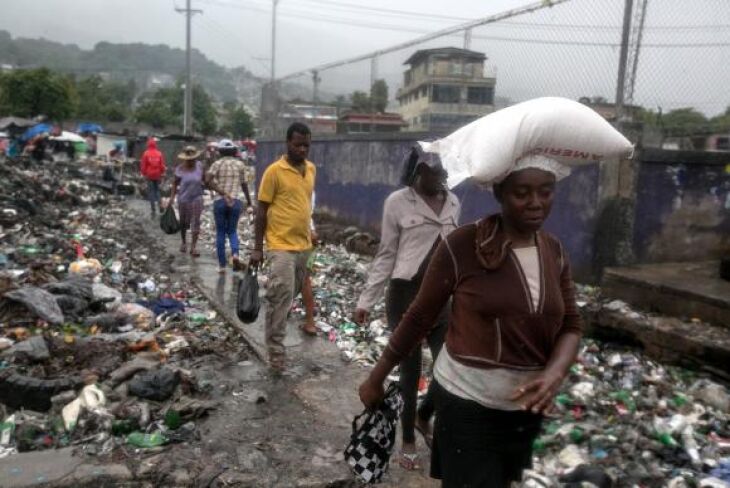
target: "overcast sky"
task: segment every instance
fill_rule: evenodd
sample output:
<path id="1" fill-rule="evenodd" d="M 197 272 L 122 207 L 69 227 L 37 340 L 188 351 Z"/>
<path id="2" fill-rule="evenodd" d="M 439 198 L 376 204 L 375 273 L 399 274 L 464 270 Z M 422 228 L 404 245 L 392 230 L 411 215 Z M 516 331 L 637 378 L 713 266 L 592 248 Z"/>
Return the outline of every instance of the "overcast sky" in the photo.
<path id="1" fill-rule="evenodd" d="M 614 97 L 622 17 L 623 0 L 571 0 L 567 3 L 476 29 L 473 33 L 472 48 L 488 55 L 487 72 L 497 77 L 497 95 L 516 101 L 542 95 Z M 280 0 L 278 10 L 277 75 L 285 74 L 388 47 L 429 32 L 526 5 L 528 0 L 297 0 Z M 711 116 L 723 110 L 730 102 L 730 0 L 649 0 L 634 100 L 649 107 L 667 109 L 693 105 Z M 185 47 L 185 18 L 174 9 L 186 5 L 184 0 L 2 0 L 0 27 L 16 37 L 40 37 L 90 48 L 99 41 L 122 43 L 139 42 Z M 193 7 L 204 11 L 193 19 L 193 44 L 210 58 L 229 67 L 243 65 L 262 77 L 269 74 L 272 0 L 193 0 Z M 370 63 L 362 62 L 322 73 L 322 90 L 344 92 L 369 86 Z M 378 75 L 387 79 L 393 92 L 402 79 L 403 62 L 417 47 L 382 56 L 377 65 Z M 431 42 L 420 47 L 462 46 L 464 38 L 455 36 Z"/>

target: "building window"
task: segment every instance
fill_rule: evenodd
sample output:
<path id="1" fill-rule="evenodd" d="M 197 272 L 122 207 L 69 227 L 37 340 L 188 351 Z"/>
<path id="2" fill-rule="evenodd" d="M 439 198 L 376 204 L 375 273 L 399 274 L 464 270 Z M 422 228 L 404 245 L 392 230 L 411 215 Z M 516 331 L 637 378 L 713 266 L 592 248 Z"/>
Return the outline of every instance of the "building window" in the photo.
<path id="1" fill-rule="evenodd" d="M 716 145 L 715 149 L 718 150 L 726 151 L 730 151 L 730 137 L 718 137 L 716 140 Z"/>
<path id="2" fill-rule="evenodd" d="M 493 87 L 485 86 L 472 86 L 468 88 L 467 97 L 467 101 L 469 104 L 488 105 L 493 105 L 493 100 L 494 92 Z"/>
<path id="3" fill-rule="evenodd" d="M 454 61 L 450 62 L 449 67 L 449 74 L 452 75 L 457 75 L 457 76 L 462 74 L 463 62 L 459 60 L 460 61 Z"/>
<path id="4" fill-rule="evenodd" d="M 454 85 L 434 84 L 432 87 L 432 94 L 431 101 L 438 103 L 458 103 L 460 100 L 460 86 Z"/>

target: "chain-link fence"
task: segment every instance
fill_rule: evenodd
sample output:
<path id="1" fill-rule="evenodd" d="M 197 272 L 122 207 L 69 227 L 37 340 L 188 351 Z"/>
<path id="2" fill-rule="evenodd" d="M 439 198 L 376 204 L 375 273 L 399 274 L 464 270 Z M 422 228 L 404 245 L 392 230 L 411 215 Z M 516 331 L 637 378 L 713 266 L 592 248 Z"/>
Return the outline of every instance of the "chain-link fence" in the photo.
<path id="1" fill-rule="evenodd" d="M 301 75 L 281 81 L 278 86 L 283 103 L 296 84 L 298 101 L 307 100 L 318 106 L 327 104 L 346 108 L 351 106 L 353 90 L 369 92 L 373 79 L 384 79 L 389 87 L 388 111 L 404 111 L 397 98 L 407 87 L 405 62 L 418 50 L 452 47 L 468 49 L 485 55 L 483 77 L 493 79 L 493 92 L 485 112 L 538 96 L 560 96 L 587 101 L 609 118 L 613 117 L 626 0 L 571 0 L 562 3 L 474 28 L 465 36 L 464 31 L 377 56 L 319 71 L 316 89 L 312 73 L 305 70 Z M 671 111 L 685 108 L 698 127 L 704 119 L 708 130 L 722 126 L 713 124 L 730 104 L 730 3 L 726 0 L 634 0 L 625 80 L 626 112 L 632 117 L 645 119 L 667 131 L 689 122 Z M 345 4 L 328 0 L 303 0 L 314 5 L 340 5 L 329 13 L 330 21 L 351 22 L 352 29 L 402 29 L 412 33 L 414 37 L 465 22 L 468 16 L 426 19 L 430 14 L 411 12 L 415 19 L 433 21 L 431 30 L 419 22 L 417 27 L 407 22 L 406 12 Z M 374 15 L 379 11 L 387 22 L 369 25 L 366 14 Z M 466 73 L 451 71 L 450 75 L 467 77 Z M 415 126 L 406 119 L 407 128 Z"/>

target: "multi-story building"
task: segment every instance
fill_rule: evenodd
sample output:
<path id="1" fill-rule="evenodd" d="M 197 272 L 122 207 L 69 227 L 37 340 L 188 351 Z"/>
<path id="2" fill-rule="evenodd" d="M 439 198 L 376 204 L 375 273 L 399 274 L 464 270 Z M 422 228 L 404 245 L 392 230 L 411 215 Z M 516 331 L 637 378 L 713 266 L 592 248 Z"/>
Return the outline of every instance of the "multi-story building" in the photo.
<path id="1" fill-rule="evenodd" d="M 404 64 L 411 66 L 404 74 L 404 83 L 397 95 L 399 106 L 398 112 L 402 115 L 407 125 L 406 130 L 414 131 L 447 132 L 464 125 L 482 116 L 494 111 L 494 93 L 496 78 L 485 76 L 484 63 L 486 57 L 483 53 L 451 47 L 434 49 L 420 50 L 413 54 Z"/>

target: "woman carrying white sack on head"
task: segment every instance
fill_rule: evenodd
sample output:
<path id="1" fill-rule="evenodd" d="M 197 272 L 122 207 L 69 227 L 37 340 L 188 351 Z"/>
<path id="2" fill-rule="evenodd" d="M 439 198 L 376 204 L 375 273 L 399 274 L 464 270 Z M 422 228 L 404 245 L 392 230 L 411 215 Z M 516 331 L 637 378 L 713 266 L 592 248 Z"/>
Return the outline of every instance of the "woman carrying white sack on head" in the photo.
<path id="1" fill-rule="evenodd" d="M 441 242 L 433 256 L 415 300 L 391 336 L 388 346 L 358 393 L 367 407 L 375 407 L 383 398 L 383 384 L 391 370 L 419 344 L 445 304 L 452 299 L 446 342 L 434 366 L 436 418 L 430 476 L 442 480 L 442 487 L 503 488 L 522 478 L 522 471 L 532 466 L 532 444 L 540 430 L 543 416 L 552 409 L 554 397 L 575 359 L 583 327 L 575 302 L 574 287 L 568 258 L 559 240 L 541 229 L 552 207 L 556 183 L 571 172 L 566 163 L 544 156 L 544 147 L 588 151 L 552 131 L 551 138 L 533 137 L 536 133 L 523 131 L 539 114 L 540 107 L 524 112 L 523 120 L 502 122 L 501 126 L 513 128 L 499 138 L 468 126 L 431 146 L 438 149 L 446 170 L 473 178 L 469 168 L 493 175 L 478 182 L 492 186 L 502 212 L 457 229 Z M 466 147 L 489 147 L 481 141 L 462 144 L 452 137 L 459 134 L 485 138 L 507 145 L 506 158 L 486 161 L 501 167 L 480 167 L 484 160 L 469 159 Z M 626 155 L 631 146 L 612 134 L 600 134 L 604 140 L 612 137 L 621 144 L 602 150 L 602 155 Z M 547 134 L 553 127 L 540 127 L 538 131 Z M 554 116 L 561 119 L 561 102 Z M 528 156 L 511 158 L 510 152 Z"/>

